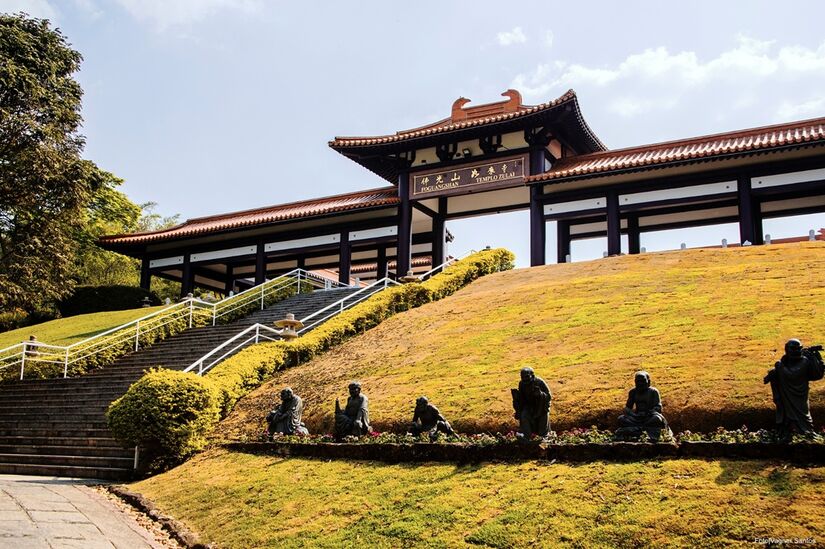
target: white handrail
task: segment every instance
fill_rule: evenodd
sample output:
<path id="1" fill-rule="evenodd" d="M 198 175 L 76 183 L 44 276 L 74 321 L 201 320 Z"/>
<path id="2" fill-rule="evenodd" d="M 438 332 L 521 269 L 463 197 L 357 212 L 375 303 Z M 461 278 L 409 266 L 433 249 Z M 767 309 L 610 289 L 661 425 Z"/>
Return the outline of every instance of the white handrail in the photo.
<path id="1" fill-rule="evenodd" d="M 258 343 L 261 337 L 272 341 L 274 339 L 260 334 L 262 329 L 280 336 L 281 332 L 262 324 L 255 324 L 236 334 L 207 353 L 187 367 L 183 372 L 191 372 L 197 368 L 198 375 L 202 375 L 225 358 L 244 346 L 253 342 Z M 320 323 L 346 310 L 392 285 L 402 285 L 395 280 L 385 277 L 338 300 L 301 319 L 302 324 L 326 311 L 332 311 L 331 313 L 311 324 L 305 326 L 296 333 L 300 334 L 310 329 Z M 254 330 L 257 335 L 245 339 L 207 364 L 205 362 Z M 349 305 L 346 301 L 352 301 Z"/>
<path id="2" fill-rule="evenodd" d="M 140 349 L 140 338 L 173 322 L 180 320 L 185 321 L 190 329 L 193 325 L 195 314 L 211 315 L 213 326 L 222 317 L 260 300 L 261 309 L 265 308 L 266 297 L 295 283 L 300 294 L 302 282 L 317 285 L 323 284 L 324 289 L 347 285 L 337 281 L 333 281 L 299 268 L 290 271 L 247 290 L 212 303 L 193 297 L 189 297 L 177 303 L 66 346 L 52 345 L 35 341 L 26 341 L 0 350 L 0 370 L 20 364 L 22 380 L 26 362 L 63 364 L 63 377 L 68 377 L 68 366 L 128 341 L 134 340 L 134 351 Z"/>

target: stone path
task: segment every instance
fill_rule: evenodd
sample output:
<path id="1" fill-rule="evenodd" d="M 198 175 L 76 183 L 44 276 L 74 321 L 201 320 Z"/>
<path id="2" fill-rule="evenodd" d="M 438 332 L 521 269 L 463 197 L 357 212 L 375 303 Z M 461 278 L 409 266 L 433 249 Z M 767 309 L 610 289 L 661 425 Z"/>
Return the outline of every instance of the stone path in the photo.
<path id="1" fill-rule="evenodd" d="M 12 475 L 0 475 L 0 547 L 25 548 L 82 548 L 87 549 L 108 548 L 160 548 L 174 546 L 164 540 L 158 541 L 157 536 L 142 526 L 133 514 L 126 513 L 92 486 L 97 481 L 89 480 Z"/>

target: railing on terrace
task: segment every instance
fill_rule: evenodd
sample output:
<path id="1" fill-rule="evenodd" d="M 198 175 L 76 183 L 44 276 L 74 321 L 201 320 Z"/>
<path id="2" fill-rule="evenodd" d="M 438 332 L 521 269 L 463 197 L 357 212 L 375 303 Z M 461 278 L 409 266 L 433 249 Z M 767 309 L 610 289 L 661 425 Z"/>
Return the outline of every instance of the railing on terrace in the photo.
<path id="1" fill-rule="evenodd" d="M 254 324 L 235 335 L 206 354 L 184 370 L 184 372 L 195 372 L 201 376 L 229 356 L 247 346 L 259 343 L 263 340 L 274 341 L 280 338 L 281 331 L 262 324 Z M 297 333 L 301 334 L 365 300 L 392 285 L 401 285 L 396 281 L 386 277 L 362 288 L 329 305 L 299 320 L 305 325 Z"/>
<path id="2" fill-rule="evenodd" d="M 296 293 L 300 293 L 303 284 L 326 290 L 347 286 L 301 269 L 296 269 L 256 286 L 213 303 L 192 297 L 130 322 L 67 346 L 52 345 L 33 341 L 28 341 L 0 350 L 0 376 L 7 378 L 7 371 L 19 368 L 19 377 L 23 380 L 27 366 L 45 366 L 51 373 L 68 377 L 73 366 L 102 366 L 130 351 L 136 351 L 186 328 L 231 321 L 255 310 L 264 308 L 278 296 L 294 287 Z"/>
<path id="3" fill-rule="evenodd" d="M 262 339 L 273 341 L 279 338 L 281 332 L 271 327 L 260 324 L 256 324 L 245 329 L 206 354 L 184 370 L 186 372 L 195 372 L 201 376 L 229 356 L 249 345 L 259 343 Z M 391 285 L 400 285 L 397 281 L 386 277 L 364 287 L 353 293 L 299 320 L 305 325 L 297 333 L 302 334 L 346 310 L 360 303 Z M 459 256 L 451 258 L 427 272 L 417 276 L 418 280 L 423 281 L 477 251 L 471 250 Z"/>

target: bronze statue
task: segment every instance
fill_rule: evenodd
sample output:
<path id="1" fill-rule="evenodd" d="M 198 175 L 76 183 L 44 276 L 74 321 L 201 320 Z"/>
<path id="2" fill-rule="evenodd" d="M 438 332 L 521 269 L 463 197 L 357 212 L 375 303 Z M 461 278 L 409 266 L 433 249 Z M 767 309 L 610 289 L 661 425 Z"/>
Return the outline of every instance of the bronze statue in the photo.
<path id="1" fill-rule="evenodd" d="M 266 420 L 268 425 L 268 432 L 271 438 L 273 434 L 293 435 L 309 435 L 308 431 L 302 422 L 303 403 L 301 398 L 293 393 L 292 389 L 287 387 L 280 392 L 281 404 L 267 414 Z"/>
<path id="2" fill-rule="evenodd" d="M 540 378 L 536 376 L 532 368 L 526 367 L 521 370 L 521 380 L 517 389 L 511 389 L 515 419 L 519 420 L 518 436 L 526 438 L 530 438 L 533 434 L 543 438 L 548 434 L 550 426 L 549 413 L 552 396 L 547 384 Z"/>
<path id="3" fill-rule="evenodd" d="M 776 407 L 776 427 L 782 441 L 789 442 L 794 432 L 816 439 L 821 438 L 815 433 L 809 405 L 809 382 L 822 379 L 825 374 L 825 364 L 820 353 L 822 346 L 804 348 L 798 339 L 790 339 L 785 346 L 785 354 L 765 376 L 764 383 L 771 385 L 772 396 Z"/>
<path id="4" fill-rule="evenodd" d="M 422 433 L 428 433 L 431 440 L 435 440 L 440 432 L 449 436 L 455 434 L 449 423 L 441 414 L 435 405 L 430 404 L 427 398 L 423 396 L 417 399 L 412 422 L 409 428 L 409 432 L 415 437 Z"/>
<path id="5" fill-rule="evenodd" d="M 349 395 L 345 408 L 342 410 L 338 399 L 336 399 L 335 422 L 335 435 L 336 439 L 341 439 L 347 436 L 361 436 L 370 432 L 368 405 L 368 399 L 366 395 L 361 393 L 361 384 L 358 382 L 353 382 L 349 384 Z"/>
<path id="6" fill-rule="evenodd" d="M 663 438 L 669 439 L 673 436 L 662 413 L 662 405 L 659 391 L 651 385 L 650 375 L 645 371 L 637 371 L 635 375 L 635 387 L 629 391 L 623 415 L 618 418 L 620 428 L 615 432 L 616 439 L 628 440 L 637 439 L 645 433 L 653 441 L 658 441 Z"/>

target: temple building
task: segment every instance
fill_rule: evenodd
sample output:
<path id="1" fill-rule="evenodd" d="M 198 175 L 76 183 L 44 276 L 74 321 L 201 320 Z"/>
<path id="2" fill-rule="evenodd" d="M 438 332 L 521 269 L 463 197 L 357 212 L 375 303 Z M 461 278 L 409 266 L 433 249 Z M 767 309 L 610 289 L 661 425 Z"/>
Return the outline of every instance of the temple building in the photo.
<path id="1" fill-rule="evenodd" d="M 152 275 L 180 281 L 184 296 L 197 286 L 224 293 L 241 289 L 295 268 L 334 271 L 342 283 L 424 271 L 445 261 L 448 220 L 519 210 L 530 210 L 530 262 L 533 266 L 546 264 L 546 230 L 550 221 L 557 232 L 557 262 L 567 261 L 573 240 L 606 236 L 608 255 L 640 253 L 640 235 L 645 232 L 736 222 L 739 226 L 740 243 L 762 244 L 764 219 L 825 211 L 825 118 L 814 119 L 609 151 L 585 122 L 573 90 L 552 101 L 533 106 L 523 104 L 518 90 L 507 90 L 504 101 L 474 106 L 465 97 L 454 101 L 449 117 L 428 125 L 383 136 L 334 138 L 328 146 L 374 173 L 380 181 L 375 189 L 194 219 L 161 231 L 102 237 L 100 246 L 142 260 L 141 285 L 147 289 Z M 627 248 L 622 250 L 622 235 L 627 235 Z"/>

